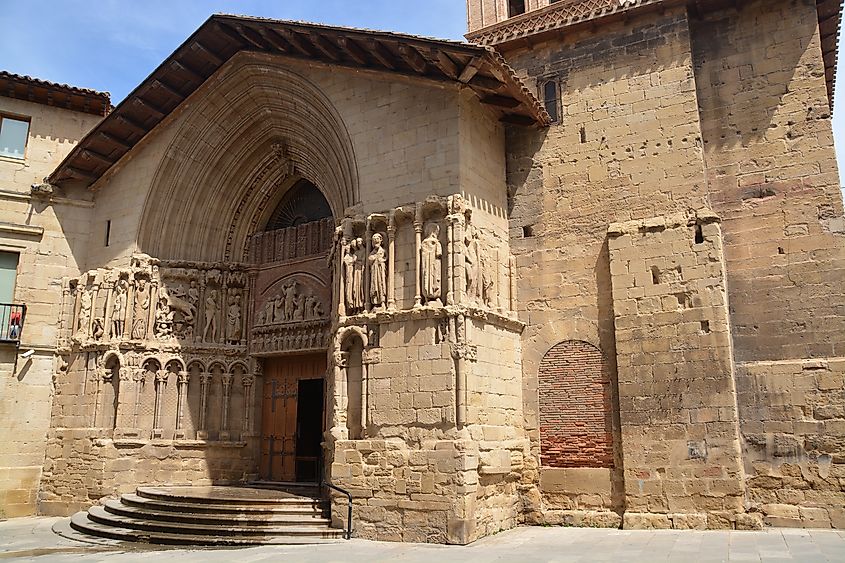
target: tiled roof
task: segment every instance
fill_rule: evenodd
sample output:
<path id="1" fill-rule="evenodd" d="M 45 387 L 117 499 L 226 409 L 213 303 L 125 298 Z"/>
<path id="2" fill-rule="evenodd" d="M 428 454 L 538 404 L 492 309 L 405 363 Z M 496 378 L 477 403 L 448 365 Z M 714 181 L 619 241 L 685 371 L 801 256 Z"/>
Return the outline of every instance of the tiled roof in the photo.
<path id="1" fill-rule="evenodd" d="M 25 100 L 52 106 L 104 116 L 111 110 L 110 95 L 106 92 L 102 92 L 48 81 L 24 75 L 20 75 L 5 71 L 0 71 L 0 95 L 12 98 Z"/>

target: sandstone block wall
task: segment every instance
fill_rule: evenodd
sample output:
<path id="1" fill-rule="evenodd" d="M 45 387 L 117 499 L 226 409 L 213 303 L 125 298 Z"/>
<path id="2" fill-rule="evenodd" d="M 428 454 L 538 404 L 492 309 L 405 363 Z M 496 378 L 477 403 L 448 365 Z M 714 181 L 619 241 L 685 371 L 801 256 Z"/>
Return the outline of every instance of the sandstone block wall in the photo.
<path id="1" fill-rule="evenodd" d="M 707 513 L 707 527 L 731 527 L 734 514 L 743 511 L 743 475 L 741 462 L 721 230 L 715 217 L 700 214 L 696 217 L 674 216 L 612 225 L 609 229 L 610 264 L 613 281 L 620 411 L 626 487 L 626 519 L 629 513 Z"/>
<path id="2" fill-rule="evenodd" d="M 44 458 L 45 439 L 49 426 L 52 391 L 52 378 L 55 371 L 53 353 L 57 337 L 62 295 L 61 278 L 78 274 L 89 233 L 91 202 L 75 193 L 56 193 L 49 200 L 30 197 L 31 185 L 42 181 L 73 147 L 80 138 L 102 118 L 95 116 L 0 96 L 0 112 L 31 119 L 24 161 L 0 157 L 0 250 L 19 254 L 14 301 L 28 306 L 20 351 L 36 350 L 32 358 L 15 360 L 15 346 L 0 344 L 0 516 L 12 517 L 34 514 Z"/>

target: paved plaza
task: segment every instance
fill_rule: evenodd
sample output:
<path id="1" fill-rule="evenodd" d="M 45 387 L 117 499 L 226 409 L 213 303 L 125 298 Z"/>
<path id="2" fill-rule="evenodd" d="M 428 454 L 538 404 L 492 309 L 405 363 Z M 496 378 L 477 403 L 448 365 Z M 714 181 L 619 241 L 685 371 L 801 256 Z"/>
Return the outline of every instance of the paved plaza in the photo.
<path id="1" fill-rule="evenodd" d="M 449 546 L 374 542 L 356 539 L 323 545 L 271 546 L 236 549 L 192 549 L 117 543 L 87 544 L 58 536 L 52 530 L 54 525 L 64 523 L 62 518 L 22 518 L 0 522 L 0 560 L 51 562 L 98 561 L 118 562 L 143 560 L 147 563 L 170 561 L 175 557 L 181 562 L 225 562 L 294 561 L 298 563 L 359 561 L 374 562 L 443 562 L 452 561 L 481 562 L 578 562 L 589 561 L 642 562 L 666 561 L 675 562 L 716 562 L 720 561 L 763 562 L 799 561 L 804 563 L 845 561 L 845 531 L 788 529 L 775 529 L 758 532 L 703 531 L 636 531 L 580 528 L 524 527 L 495 535 L 466 546 Z"/>

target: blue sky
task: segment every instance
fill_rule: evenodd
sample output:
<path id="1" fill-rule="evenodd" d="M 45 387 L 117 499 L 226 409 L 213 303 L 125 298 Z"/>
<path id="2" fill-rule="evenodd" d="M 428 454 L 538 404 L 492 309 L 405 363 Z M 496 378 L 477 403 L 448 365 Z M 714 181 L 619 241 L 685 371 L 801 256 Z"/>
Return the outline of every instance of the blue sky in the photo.
<path id="1" fill-rule="evenodd" d="M 451 39 L 461 39 L 466 27 L 465 0 L 305 0 L 251 0 L 235 1 L 213 0 L 27 0 L 0 0 L 5 25 L 0 36 L 0 69 L 53 81 L 110 92 L 115 105 L 138 84 L 212 13 L 220 12 L 388 30 Z M 840 169 L 845 170 L 845 97 L 845 72 L 839 72 L 837 83 L 838 101 L 833 120 Z"/>

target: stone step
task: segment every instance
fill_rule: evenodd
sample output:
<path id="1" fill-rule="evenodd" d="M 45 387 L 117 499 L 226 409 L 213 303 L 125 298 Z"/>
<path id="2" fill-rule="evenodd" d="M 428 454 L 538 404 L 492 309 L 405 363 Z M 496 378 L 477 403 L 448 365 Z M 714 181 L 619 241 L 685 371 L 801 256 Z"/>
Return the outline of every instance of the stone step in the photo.
<path id="1" fill-rule="evenodd" d="M 328 514 L 328 504 L 325 500 L 311 498 L 268 505 L 264 505 L 229 503 L 223 504 L 184 502 L 143 497 L 136 494 L 129 493 L 121 496 L 121 502 L 126 505 L 161 511 L 202 513 L 212 513 L 240 515 L 307 514 Z"/>
<path id="2" fill-rule="evenodd" d="M 329 539 L 342 537 L 342 530 L 330 528 L 326 525 L 318 526 L 282 526 L 278 525 L 262 527 L 239 525 L 212 525 L 200 523 L 188 523 L 157 521 L 119 515 L 110 513 L 103 506 L 93 506 L 88 510 L 87 519 L 101 525 L 164 534 L 190 536 L 227 536 L 250 537 L 279 536 L 325 538 Z"/>
<path id="3" fill-rule="evenodd" d="M 73 515 L 70 522 L 70 527 L 74 530 L 94 537 L 125 541 L 177 545 L 220 546 L 282 545 L 338 543 L 342 542 L 342 530 L 330 530 L 331 537 L 299 536 L 216 536 L 181 534 L 154 532 L 103 525 L 88 519 L 88 513 L 83 511 Z"/>
<path id="4" fill-rule="evenodd" d="M 198 513 L 183 511 L 162 511 L 149 508 L 127 505 L 120 501 L 110 500 L 104 504 L 104 509 L 111 514 L 147 520 L 167 522 L 177 522 L 218 526 L 232 525 L 258 527 L 289 526 L 319 526 L 326 527 L 330 525 L 330 519 L 324 517 L 321 511 L 314 511 L 305 514 L 288 512 L 265 514 Z"/>
<path id="5" fill-rule="evenodd" d="M 243 487 L 224 487 L 220 486 L 198 487 L 168 487 L 140 486 L 136 488 L 136 495 L 145 498 L 192 504 L 216 504 L 221 505 L 236 504 L 258 506 L 306 505 L 323 501 L 319 497 L 301 495 L 282 490 L 259 489 Z"/>

